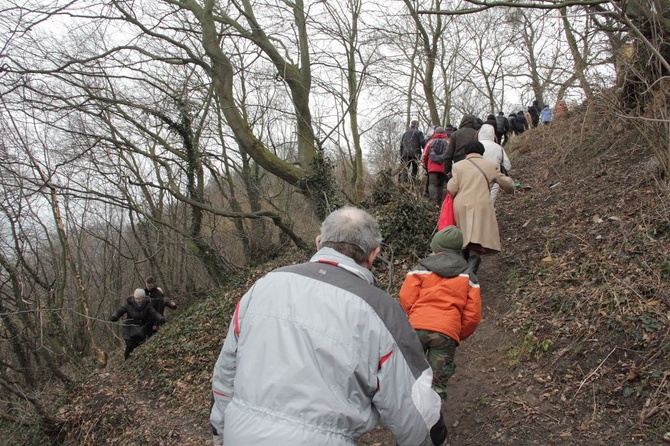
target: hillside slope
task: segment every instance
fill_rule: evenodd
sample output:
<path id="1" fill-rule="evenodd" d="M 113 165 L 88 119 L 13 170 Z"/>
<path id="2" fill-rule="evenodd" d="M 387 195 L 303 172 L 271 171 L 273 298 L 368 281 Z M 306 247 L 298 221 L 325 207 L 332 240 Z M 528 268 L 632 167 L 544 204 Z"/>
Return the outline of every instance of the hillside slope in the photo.
<path id="1" fill-rule="evenodd" d="M 448 409 L 451 445 L 609 445 L 660 444 L 660 435 L 670 429 L 670 328 L 670 204 L 668 186 L 659 182 L 652 155 L 633 132 L 610 121 L 583 127 L 584 117 L 579 111 L 548 127 L 529 132 L 511 145 L 512 174 L 523 186 L 512 196 L 502 196 L 497 203 L 504 252 L 483 260 L 481 274 L 485 316 L 476 334 L 459 348 Z M 236 288 L 183 311 L 124 364 L 118 351 L 107 370 L 92 375 L 60 413 L 70 421 L 69 445 L 107 444 L 194 445 L 210 441 L 207 419 L 211 370 L 219 352 L 235 302 L 258 276 L 278 265 L 305 260 L 307 254 L 293 252 L 255 271 Z M 393 445 L 390 434 L 380 428 L 362 438 L 360 445 Z M 397 257 L 394 284 L 396 289 L 411 261 Z"/>

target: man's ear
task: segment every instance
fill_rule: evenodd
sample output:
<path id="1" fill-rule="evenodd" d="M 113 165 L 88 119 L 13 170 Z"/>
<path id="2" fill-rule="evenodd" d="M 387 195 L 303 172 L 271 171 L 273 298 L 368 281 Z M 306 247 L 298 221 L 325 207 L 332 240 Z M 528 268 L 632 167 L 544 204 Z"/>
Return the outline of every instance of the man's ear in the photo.
<path id="1" fill-rule="evenodd" d="M 372 266 L 375 259 L 378 255 L 380 252 L 380 247 L 377 247 L 371 252 L 367 259 L 367 263 L 366 267 L 369 268 Z"/>
<path id="2" fill-rule="evenodd" d="M 321 236 L 319 235 L 317 235 L 315 239 L 316 250 L 318 251 L 320 248 L 320 244 Z"/>

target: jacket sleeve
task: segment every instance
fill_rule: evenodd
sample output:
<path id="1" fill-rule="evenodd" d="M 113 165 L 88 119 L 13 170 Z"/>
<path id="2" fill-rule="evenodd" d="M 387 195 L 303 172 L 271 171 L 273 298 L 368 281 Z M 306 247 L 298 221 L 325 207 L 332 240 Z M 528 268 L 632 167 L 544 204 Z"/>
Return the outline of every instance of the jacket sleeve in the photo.
<path id="1" fill-rule="evenodd" d="M 126 313 L 127 309 L 126 309 L 125 305 L 123 305 L 117 309 L 110 317 L 109 320 L 113 322 L 115 322 L 119 320 L 121 316 L 122 316 Z"/>
<path id="2" fill-rule="evenodd" d="M 492 181 L 499 184 L 502 189 L 507 193 L 513 193 L 515 188 L 513 179 L 504 175 L 500 171 L 496 171 L 496 173 Z"/>
<path id="3" fill-rule="evenodd" d="M 372 401 L 379 414 L 381 423 L 394 433 L 397 446 L 411 446 L 441 444 L 446 440 L 446 429 L 441 413 L 441 400 L 431 387 L 433 375 L 432 371 L 423 354 L 420 342 L 399 306 L 393 316 L 394 334 L 388 332 L 382 336 L 378 345 L 377 388 Z"/>
<path id="4" fill-rule="evenodd" d="M 415 274 L 414 275 L 411 270 L 407 275 L 403 283 L 399 292 L 399 301 L 405 313 L 409 315 L 411 308 L 418 299 L 421 286 L 421 280 L 419 275 Z"/>
<path id="5" fill-rule="evenodd" d="M 243 318 L 254 288 L 253 286 L 242 298 L 238 303 L 232 317 L 224 344 L 214 368 L 212 382 L 212 405 L 210 413 L 210 421 L 213 429 L 213 433 L 215 444 L 222 444 L 223 440 L 223 433 L 225 417 L 225 410 L 232 399 L 234 394 L 234 384 L 237 366 L 237 354 L 238 342 L 242 327 Z"/>
<path id="6" fill-rule="evenodd" d="M 237 336 L 235 332 L 235 321 L 238 317 L 238 309 L 236 309 L 229 327 L 228 333 L 221 351 L 214 368 L 212 383 L 212 405 L 210 415 L 210 420 L 213 430 L 214 439 L 216 444 L 222 443 L 223 439 L 224 419 L 225 411 L 233 396 L 234 381 L 236 370 Z"/>
<path id="7" fill-rule="evenodd" d="M 459 184 L 458 171 L 457 169 L 453 169 L 452 174 L 452 178 L 448 181 L 447 185 L 447 189 L 450 194 L 451 194 L 452 198 L 455 198 L 459 190 Z"/>
<path id="8" fill-rule="evenodd" d="M 423 159 L 423 164 L 426 168 L 427 170 L 429 155 L 430 151 L 431 141 L 429 141 L 425 146 L 422 159 Z"/>
<path id="9" fill-rule="evenodd" d="M 449 139 L 449 143 L 445 154 L 444 165 L 444 170 L 445 174 L 452 173 L 452 162 L 454 157 L 455 149 L 455 139 L 453 133 Z"/>
<path id="10" fill-rule="evenodd" d="M 481 320 L 481 290 L 479 284 L 477 283 L 470 282 L 466 303 L 461 314 L 461 331 L 459 336 L 461 341 L 466 339 L 474 333 Z"/>
<path id="11" fill-rule="evenodd" d="M 418 134 L 419 146 L 423 149 L 425 146 L 427 142 L 424 136 L 423 132 L 419 131 L 417 132 Z"/>
<path id="12" fill-rule="evenodd" d="M 159 313 L 155 310 L 151 304 L 148 304 L 149 306 L 148 314 L 150 318 L 151 319 L 146 322 L 150 324 L 154 323 L 151 321 L 155 321 L 159 324 L 164 324 L 165 322 L 165 318 Z"/>
<path id="13" fill-rule="evenodd" d="M 505 168 L 505 169 L 509 171 L 511 168 L 511 163 L 509 157 L 503 147 L 502 150 L 503 159 L 502 163 Z"/>

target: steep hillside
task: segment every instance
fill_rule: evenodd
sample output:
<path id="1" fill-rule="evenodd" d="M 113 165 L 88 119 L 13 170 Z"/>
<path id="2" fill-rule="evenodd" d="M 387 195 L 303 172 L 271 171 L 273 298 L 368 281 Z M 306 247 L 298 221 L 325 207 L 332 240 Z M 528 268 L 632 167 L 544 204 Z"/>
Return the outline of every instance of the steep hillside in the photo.
<path id="1" fill-rule="evenodd" d="M 484 318 L 476 334 L 459 348 L 448 409 L 451 445 L 659 444 L 661 435 L 670 429 L 670 208 L 669 192 L 639 134 L 611 119 L 587 123 L 579 110 L 548 127 L 532 131 L 515 141 L 509 150 L 513 165 L 511 174 L 522 185 L 513 196 L 502 196 L 497 203 L 504 252 L 483 260 L 480 273 L 484 303 Z M 122 363 L 119 349 L 107 370 L 94 374 L 60 413 L 69 420 L 68 443 L 72 445 L 107 444 L 185 445 L 205 444 L 210 440 L 207 419 L 211 371 L 226 332 L 228 320 L 237 300 L 257 277 L 275 266 L 305 260 L 307 253 L 293 252 L 252 272 L 236 288 L 192 306 L 174 318 L 130 360 Z M 396 290 L 413 259 L 395 257 L 393 275 L 381 265 L 376 272 L 392 279 L 391 290 Z M 381 427 L 360 440 L 361 445 L 392 445 L 392 437 Z M 430 233 L 416 235 L 428 240 Z M 609 116 L 603 108 L 597 113 Z"/>

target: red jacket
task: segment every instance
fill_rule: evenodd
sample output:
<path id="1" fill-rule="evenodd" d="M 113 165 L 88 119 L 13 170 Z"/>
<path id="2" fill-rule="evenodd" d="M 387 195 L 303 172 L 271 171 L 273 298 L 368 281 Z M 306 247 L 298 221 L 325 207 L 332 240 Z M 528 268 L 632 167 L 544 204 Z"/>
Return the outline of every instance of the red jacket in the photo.
<path id="1" fill-rule="evenodd" d="M 435 133 L 427 143 L 424 150 L 423 159 L 423 163 L 428 173 L 440 172 L 443 173 L 444 171 L 444 165 L 441 163 L 437 163 L 432 160 L 429 156 L 431 149 L 432 145 L 436 139 L 444 139 L 446 144 L 445 151 L 449 144 L 449 135 L 445 133 Z"/>

